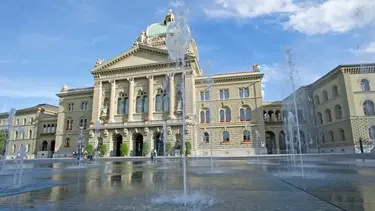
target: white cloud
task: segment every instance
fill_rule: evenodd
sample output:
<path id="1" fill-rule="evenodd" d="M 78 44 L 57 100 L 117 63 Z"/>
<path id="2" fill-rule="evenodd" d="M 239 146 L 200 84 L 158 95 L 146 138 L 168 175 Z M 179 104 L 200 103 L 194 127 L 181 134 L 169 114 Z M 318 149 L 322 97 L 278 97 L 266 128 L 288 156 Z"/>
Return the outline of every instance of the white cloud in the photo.
<path id="1" fill-rule="evenodd" d="M 9 78 L 4 78 L 0 79 L 0 97 L 25 98 L 35 98 L 52 99 L 56 99 L 57 97 L 55 94 L 59 91 L 59 87 L 46 83 L 46 81 L 42 81 L 30 78 L 23 78 L 17 77 L 16 80 Z M 19 83 L 15 81 L 21 82 Z"/>
<path id="2" fill-rule="evenodd" d="M 170 2 L 169 5 L 176 8 L 182 7 L 184 5 L 184 1 L 180 0 L 177 0 Z"/>
<path id="3" fill-rule="evenodd" d="M 287 16 L 287 21 L 280 21 L 285 29 L 291 28 L 300 32 L 308 34 L 341 33 L 349 31 L 356 28 L 360 28 L 370 24 L 375 21 L 375 11 L 374 13 L 375 4 L 375 0 L 324 0 L 312 2 L 307 0 L 265 0 L 216 0 L 213 8 L 203 9 L 207 16 L 215 18 L 226 18 L 230 17 L 249 18 L 253 18 L 263 16 L 279 14 Z"/>
<path id="4" fill-rule="evenodd" d="M 367 53 L 375 53 L 375 41 L 371 42 L 365 49 L 364 47 L 364 52 Z"/>

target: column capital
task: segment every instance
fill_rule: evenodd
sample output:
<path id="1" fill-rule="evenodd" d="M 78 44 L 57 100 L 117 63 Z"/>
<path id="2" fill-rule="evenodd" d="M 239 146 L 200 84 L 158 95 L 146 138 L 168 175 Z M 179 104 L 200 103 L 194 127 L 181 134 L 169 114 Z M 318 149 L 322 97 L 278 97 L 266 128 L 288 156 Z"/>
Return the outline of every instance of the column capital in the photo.
<path id="1" fill-rule="evenodd" d="M 134 77 L 129 77 L 127 78 L 128 82 L 130 82 L 134 83 Z"/>
<path id="2" fill-rule="evenodd" d="M 154 76 L 153 75 L 149 75 L 145 77 L 148 78 L 146 79 L 153 80 Z"/>
<path id="3" fill-rule="evenodd" d="M 111 79 L 110 81 L 109 79 L 109 84 L 110 82 L 112 86 L 114 83 L 115 85 L 116 81 L 115 79 Z"/>
<path id="4" fill-rule="evenodd" d="M 174 77 L 174 74 L 172 73 L 168 73 L 167 75 L 171 81 Z"/>

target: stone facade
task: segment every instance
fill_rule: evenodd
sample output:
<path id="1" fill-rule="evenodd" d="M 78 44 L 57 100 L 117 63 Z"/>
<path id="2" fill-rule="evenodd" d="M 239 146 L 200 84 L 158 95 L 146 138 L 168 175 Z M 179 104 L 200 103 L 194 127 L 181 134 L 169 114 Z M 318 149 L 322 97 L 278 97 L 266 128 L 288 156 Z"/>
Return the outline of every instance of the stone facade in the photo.
<path id="1" fill-rule="evenodd" d="M 99 58 L 90 72 L 93 76 L 93 87 L 69 89 L 68 85 L 63 85 L 59 94 L 59 106 L 41 105 L 17 111 L 16 121 L 27 121 L 23 124 L 25 135 L 15 138 L 15 130 L 11 131 L 8 157 L 14 158 L 20 143 L 28 145 L 28 157 L 65 157 L 71 157 L 77 150 L 77 141 L 82 133 L 85 142 L 99 148 L 106 144 L 108 151 L 105 156 L 120 156 L 120 144 L 127 143 L 130 155 L 137 156 L 146 154 L 155 149 L 159 155 L 163 152 L 162 136 L 173 148 L 168 154 L 178 154 L 183 137 L 192 145 L 192 155 L 202 156 L 209 155 L 211 144 L 213 156 L 244 156 L 258 154 L 266 154 L 306 152 L 352 152 L 359 149 L 358 145 L 371 144 L 371 140 L 375 138 L 375 113 L 372 92 L 375 75 L 375 64 L 357 65 L 340 65 L 312 84 L 300 88 L 282 101 L 263 102 L 261 91 L 261 82 L 264 75 L 256 64 L 251 71 L 211 75 L 205 75 L 199 65 L 198 47 L 193 39 L 185 52 L 185 60 L 178 64 L 170 61 L 166 45 L 166 25 L 175 18 L 170 12 L 163 22 L 150 25 L 138 38 L 130 49 L 107 61 Z M 8 114 L 0 114 L 0 124 Z M 297 141 L 301 139 L 301 150 Z M 14 127 L 22 123 L 14 122 Z"/>

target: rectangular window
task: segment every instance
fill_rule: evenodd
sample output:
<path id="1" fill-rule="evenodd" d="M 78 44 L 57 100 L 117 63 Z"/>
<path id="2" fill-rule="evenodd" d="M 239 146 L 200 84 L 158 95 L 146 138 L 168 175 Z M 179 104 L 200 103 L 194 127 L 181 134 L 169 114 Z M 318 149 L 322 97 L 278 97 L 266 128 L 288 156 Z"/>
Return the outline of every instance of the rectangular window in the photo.
<path id="1" fill-rule="evenodd" d="M 223 89 L 219 91 L 220 97 L 221 100 L 226 99 L 230 98 L 229 97 L 229 90 L 227 89 Z"/>
<path id="2" fill-rule="evenodd" d="M 249 89 L 247 88 L 240 88 L 239 91 L 239 97 L 241 98 L 245 98 L 249 97 Z"/>
<path id="3" fill-rule="evenodd" d="M 210 100 L 209 90 L 204 90 L 206 91 L 201 91 L 200 94 L 200 99 L 201 101 L 205 101 Z"/>

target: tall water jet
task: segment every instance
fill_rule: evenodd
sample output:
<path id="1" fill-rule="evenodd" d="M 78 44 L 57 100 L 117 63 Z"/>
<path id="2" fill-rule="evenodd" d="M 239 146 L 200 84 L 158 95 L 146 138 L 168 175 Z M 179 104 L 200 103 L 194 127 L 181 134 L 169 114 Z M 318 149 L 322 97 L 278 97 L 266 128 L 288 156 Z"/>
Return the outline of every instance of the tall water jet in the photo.
<path id="1" fill-rule="evenodd" d="M 184 191 L 185 197 L 187 193 L 186 174 L 186 159 L 185 140 L 186 122 L 185 118 L 186 114 L 185 84 L 185 71 L 184 67 L 185 63 L 185 53 L 190 44 L 192 39 L 189 28 L 187 24 L 187 11 L 181 11 L 176 13 L 174 22 L 170 22 L 167 27 L 166 40 L 166 44 L 170 60 L 176 64 L 176 66 L 172 76 L 173 77 L 180 68 L 182 71 L 181 93 L 182 103 L 182 139 L 183 161 L 183 173 Z"/>
<path id="2" fill-rule="evenodd" d="M 163 156 L 164 154 L 163 160 L 163 164 L 165 168 L 166 165 L 166 147 L 167 131 L 167 125 L 166 120 L 163 124 L 162 134 L 163 148 Z"/>
<path id="3" fill-rule="evenodd" d="M 211 105 L 211 101 L 212 91 L 213 79 L 210 77 L 212 76 L 207 76 L 206 80 L 205 78 L 205 83 L 207 84 L 207 88 L 208 94 L 209 95 L 207 104 L 208 108 L 208 116 L 206 112 L 206 123 L 208 117 L 209 127 L 209 133 L 208 137 L 212 137 L 211 131 L 212 131 L 211 111 L 212 111 Z M 210 144 L 210 158 L 211 172 L 215 171 L 214 170 L 213 159 L 213 140 L 209 140 Z M 208 69 L 209 67 L 210 66 L 208 62 Z"/>
<path id="4" fill-rule="evenodd" d="M 261 145 L 260 140 L 260 138 L 261 136 L 258 130 L 255 130 L 256 135 L 257 149 L 258 153 L 257 154 L 257 159 L 259 165 L 260 148 L 260 143 Z"/>
<path id="5" fill-rule="evenodd" d="M 294 74 L 295 70 L 294 68 L 294 64 L 292 61 L 292 53 L 291 49 L 286 49 L 285 53 L 288 65 L 289 65 L 289 77 L 291 81 L 292 85 L 293 97 L 293 104 L 295 112 L 296 130 L 297 139 L 299 146 L 300 157 L 301 167 L 301 172 L 303 178 L 304 176 L 303 162 L 302 155 L 302 149 L 300 132 L 300 128 L 298 116 L 298 112 L 296 100 L 296 91 L 295 87 Z"/>
<path id="6" fill-rule="evenodd" d="M 21 145 L 18 151 L 17 152 L 16 169 L 14 176 L 14 187 L 20 188 L 19 187 L 21 186 L 23 171 L 23 163 L 26 156 L 26 146 L 22 144 Z"/>
<path id="7" fill-rule="evenodd" d="M 5 172 L 6 159 L 8 146 L 9 142 L 9 135 L 11 131 L 14 118 L 15 114 L 16 114 L 16 110 L 15 109 L 11 109 L 8 114 L 8 118 L 4 128 L 5 136 L 5 147 L 2 154 L 3 155 L 3 159 L 2 166 L 1 174 L 4 174 Z"/>
<path id="8" fill-rule="evenodd" d="M 78 153 L 77 157 L 79 166 L 81 166 L 82 154 L 83 137 L 83 127 L 80 127 L 80 132 L 79 137 L 77 141 L 77 148 L 78 152 L 77 155 Z"/>
<path id="9" fill-rule="evenodd" d="M 99 154 L 98 150 L 99 146 L 99 139 L 100 135 L 99 131 L 100 131 L 101 122 L 100 120 L 96 120 L 95 123 L 94 127 L 95 129 L 94 135 L 95 139 L 95 156 L 94 154 L 95 165 L 97 162 L 98 154 Z"/>

